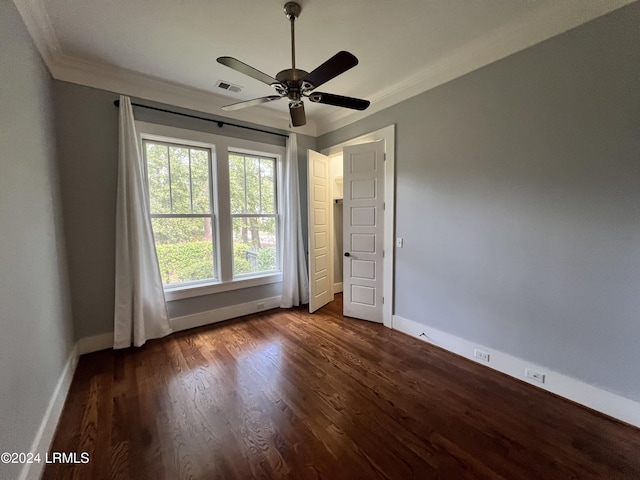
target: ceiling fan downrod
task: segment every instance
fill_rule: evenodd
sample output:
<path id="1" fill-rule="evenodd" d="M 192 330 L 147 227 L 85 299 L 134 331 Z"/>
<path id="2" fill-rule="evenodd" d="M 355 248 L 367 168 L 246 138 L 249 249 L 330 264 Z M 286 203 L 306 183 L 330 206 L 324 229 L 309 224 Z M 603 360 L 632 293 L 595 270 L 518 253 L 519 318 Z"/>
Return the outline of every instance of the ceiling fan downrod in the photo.
<path id="1" fill-rule="evenodd" d="M 276 79 L 286 85 L 286 90 L 281 93 L 290 100 L 290 107 L 295 108 L 301 106 L 301 86 L 299 82 L 308 72 L 296 69 L 295 58 L 295 22 L 301 12 L 301 8 L 298 3 L 291 1 L 284 4 L 284 12 L 290 22 L 291 30 L 291 58 L 292 68 L 280 72 L 276 75 Z M 277 85 L 275 90 L 279 90 Z"/>
<path id="2" fill-rule="evenodd" d="M 301 8 L 299 4 L 295 2 L 287 2 L 284 6 L 284 12 L 287 17 L 290 21 L 291 31 L 291 48 L 292 66 L 292 70 L 296 70 L 295 63 L 295 21 L 299 16 L 301 12 Z"/>

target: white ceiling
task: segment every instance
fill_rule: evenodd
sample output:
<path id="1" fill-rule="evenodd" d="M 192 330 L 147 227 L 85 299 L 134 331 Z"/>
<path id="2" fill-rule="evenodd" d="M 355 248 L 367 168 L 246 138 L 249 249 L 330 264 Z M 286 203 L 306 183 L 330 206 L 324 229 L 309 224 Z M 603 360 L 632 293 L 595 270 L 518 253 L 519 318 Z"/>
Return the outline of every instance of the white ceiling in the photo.
<path id="1" fill-rule="evenodd" d="M 272 76 L 290 66 L 290 26 L 282 10 L 284 0 L 14 0 L 31 34 L 55 78 L 194 109 L 288 129 L 287 104 L 284 100 L 231 113 L 221 111 L 219 106 L 274 93 L 270 87 L 218 64 L 215 58 L 225 55 L 232 56 Z M 366 112 L 359 112 L 306 102 L 308 125 L 298 130 L 313 135 L 325 133 L 588 21 L 631 2 L 627 0 L 299 0 L 303 11 L 296 24 L 296 67 L 310 71 L 340 50 L 348 50 L 359 58 L 359 65 L 322 86 L 321 91 L 369 99 L 373 104 Z M 234 94 L 214 87 L 219 79 L 243 86 L 242 91 Z"/>

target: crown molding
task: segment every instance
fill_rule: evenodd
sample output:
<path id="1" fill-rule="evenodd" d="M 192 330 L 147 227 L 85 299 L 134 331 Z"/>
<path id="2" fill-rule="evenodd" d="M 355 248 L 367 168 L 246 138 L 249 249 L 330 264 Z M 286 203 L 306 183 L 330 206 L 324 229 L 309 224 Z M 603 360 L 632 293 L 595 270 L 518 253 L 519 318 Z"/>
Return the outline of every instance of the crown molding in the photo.
<path id="1" fill-rule="evenodd" d="M 56 36 L 52 25 L 43 3 L 43 0 L 13 0 L 15 5 L 23 20 L 27 29 L 43 59 L 50 71 L 55 58 L 61 53 L 61 47 Z"/>
<path id="2" fill-rule="evenodd" d="M 631 3 L 636 0 L 581 0 L 578 8 L 573 0 L 564 0 L 535 11 L 519 20 L 490 32 L 477 40 L 426 66 L 414 74 L 369 96 L 372 105 L 364 112 L 355 112 L 345 109 L 333 111 L 326 115 L 317 115 L 304 126 L 294 129 L 299 133 L 314 136 L 325 134 L 367 117 L 403 101 L 555 36 Z M 284 130 L 291 131 L 288 116 L 282 112 L 271 108 L 258 106 L 249 111 L 221 112 L 221 106 L 227 103 L 228 99 L 218 94 L 171 82 L 133 71 L 80 59 L 64 54 L 45 9 L 43 0 L 13 0 L 47 67 L 55 79 L 66 81 L 140 98 Z"/>
<path id="3" fill-rule="evenodd" d="M 522 19 L 493 31 L 472 43 L 457 49 L 447 56 L 426 66 L 416 73 L 370 96 L 371 106 L 364 112 L 354 112 L 347 110 L 339 110 L 316 120 L 317 135 L 320 136 L 365 118 L 389 107 L 448 82 L 583 24 L 632 3 L 637 0 L 581 0 L 579 8 L 571 1 L 558 3 L 529 15 Z"/>
<path id="4" fill-rule="evenodd" d="M 255 108 L 250 111 L 244 110 L 232 112 L 221 111 L 221 107 L 229 102 L 229 99 L 214 93 L 171 82 L 133 71 L 82 59 L 64 54 L 46 11 L 43 0 L 13 0 L 23 20 L 28 31 L 53 78 L 60 80 L 175 106 L 269 127 L 286 131 L 294 131 L 289 125 L 288 115 L 284 112 L 267 108 Z M 294 132 L 313 136 L 317 136 L 314 120 L 308 119 L 306 126 L 296 128 Z"/>
<path id="5" fill-rule="evenodd" d="M 230 119 L 243 121 L 286 131 L 294 131 L 289 126 L 289 119 L 286 113 L 272 109 L 260 108 L 230 112 L 222 111 L 221 107 L 229 102 L 228 98 L 211 92 L 171 82 L 129 70 L 80 59 L 62 54 L 59 54 L 50 69 L 53 77 L 60 80 L 148 100 L 220 116 Z M 312 136 L 316 136 L 315 122 L 309 120 L 305 126 L 296 128 L 295 132 Z"/>

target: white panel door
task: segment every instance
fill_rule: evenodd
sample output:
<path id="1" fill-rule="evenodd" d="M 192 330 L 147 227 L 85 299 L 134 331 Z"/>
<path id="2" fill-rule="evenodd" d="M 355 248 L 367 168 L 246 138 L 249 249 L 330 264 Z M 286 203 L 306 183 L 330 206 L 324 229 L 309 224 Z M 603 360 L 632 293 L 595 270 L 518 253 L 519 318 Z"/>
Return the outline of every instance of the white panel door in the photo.
<path id="1" fill-rule="evenodd" d="M 330 302 L 334 299 L 332 288 L 333 276 L 331 269 L 330 246 L 331 231 L 329 226 L 331 202 L 329 185 L 330 175 L 329 167 L 330 163 L 329 157 L 309 149 L 308 154 L 308 173 L 309 263 L 309 286 L 310 290 L 309 311 L 313 312 Z"/>
<path id="2" fill-rule="evenodd" d="M 361 319 L 383 323 L 383 281 L 384 197 L 384 141 L 344 147 L 344 166 L 343 237 L 343 287 L 344 315 Z"/>

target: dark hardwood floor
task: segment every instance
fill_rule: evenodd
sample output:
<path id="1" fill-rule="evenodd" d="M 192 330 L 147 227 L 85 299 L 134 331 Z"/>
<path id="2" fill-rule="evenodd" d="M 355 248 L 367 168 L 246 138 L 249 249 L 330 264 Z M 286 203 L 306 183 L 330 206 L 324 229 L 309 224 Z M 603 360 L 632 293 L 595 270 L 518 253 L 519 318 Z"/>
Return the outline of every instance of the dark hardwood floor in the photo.
<path id="1" fill-rule="evenodd" d="M 249 479 L 253 478 L 328 479 L 632 479 L 640 479 L 640 431 L 492 370 L 385 327 L 342 317 L 340 299 L 311 316 L 303 310 L 276 310 L 181 333 L 126 351 L 103 351 L 81 357 L 51 451 L 90 453 L 88 464 L 47 464 L 44 479 Z"/>

